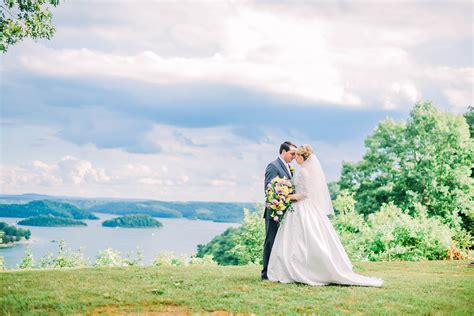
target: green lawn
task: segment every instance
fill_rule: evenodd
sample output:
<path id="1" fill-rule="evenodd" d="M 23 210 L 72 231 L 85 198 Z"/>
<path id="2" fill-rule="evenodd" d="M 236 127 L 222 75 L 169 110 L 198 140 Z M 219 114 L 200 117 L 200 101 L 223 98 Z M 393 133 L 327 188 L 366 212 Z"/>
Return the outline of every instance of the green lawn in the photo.
<path id="1" fill-rule="evenodd" d="M 298 284 L 284 285 L 259 279 L 259 267 L 254 266 L 208 267 L 142 267 L 52 270 L 12 271 L 0 273 L 1 309 L 3 315 L 46 314 L 85 314 L 140 313 L 167 312 L 187 314 L 216 312 L 225 315 L 224 311 L 236 313 L 279 314 L 317 313 L 326 314 L 431 314 L 474 315 L 474 267 L 468 267 L 468 261 L 428 261 L 424 262 L 394 262 L 356 263 L 356 270 L 362 274 L 381 277 L 386 281 L 382 288 L 339 286 L 314 287 Z"/>

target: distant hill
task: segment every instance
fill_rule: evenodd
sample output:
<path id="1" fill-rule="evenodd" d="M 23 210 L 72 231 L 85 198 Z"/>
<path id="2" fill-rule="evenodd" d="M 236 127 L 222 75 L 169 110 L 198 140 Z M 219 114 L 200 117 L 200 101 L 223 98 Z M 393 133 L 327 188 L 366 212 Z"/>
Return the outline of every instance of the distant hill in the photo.
<path id="1" fill-rule="evenodd" d="M 0 217 L 21 217 L 44 216 L 50 215 L 55 217 L 77 219 L 97 219 L 99 218 L 87 211 L 81 209 L 74 205 L 50 200 L 37 200 L 22 204 L 0 204 Z"/>
<path id="2" fill-rule="evenodd" d="M 81 221 L 69 218 L 64 218 L 56 217 L 49 215 L 41 215 L 43 216 L 32 217 L 19 221 L 17 225 L 38 226 L 52 227 L 63 226 L 87 226 L 87 224 Z"/>
<path id="3" fill-rule="evenodd" d="M 23 200 L 27 201 L 36 200 L 41 200 L 45 199 L 54 198 L 54 197 L 48 195 L 44 195 L 32 193 L 26 193 L 24 194 L 16 195 L 0 194 L 0 199 L 7 200 L 19 200 L 19 201 Z"/>
<path id="4" fill-rule="evenodd" d="M 114 227 L 135 228 L 148 228 L 161 227 L 162 223 L 152 217 L 148 215 L 137 215 L 128 215 L 104 221 L 101 226 L 110 227 Z"/>
<path id="5" fill-rule="evenodd" d="M 10 203 L 14 201 L 20 205 L 29 201 L 28 198 L 32 199 L 30 202 L 38 199 L 42 202 L 54 202 L 67 204 L 90 213 L 92 212 L 122 215 L 141 214 L 149 215 L 154 217 L 171 218 L 178 218 L 182 217 L 192 219 L 209 220 L 217 222 L 240 222 L 243 218 L 243 209 L 246 208 L 251 210 L 255 209 L 255 203 L 229 202 L 174 202 L 151 200 L 125 199 L 109 198 L 82 198 L 41 195 L 31 193 L 20 195 L 0 195 L 0 203 Z M 2 217 L 2 208 L 6 204 L 0 204 L 0 217 Z M 19 217 L 35 216 L 40 214 L 33 214 Z"/>
<path id="6" fill-rule="evenodd" d="M 124 201 L 122 202 L 117 202 L 99 203 L 88 208 L 87 211 L 92 212 L 117 214 L 121 215 L 134 214 L 144 214 L 156 217 L 175 218 L 182 217 L 192 219 L 209 220 L 217 222 L 240 222 L 243 218 L 243 208 L 254 209 L 254 205 L 250 203 L 234 203 L 212 202 L 176 202 L 154 201 L 148 201 L 130 202 Z"/>

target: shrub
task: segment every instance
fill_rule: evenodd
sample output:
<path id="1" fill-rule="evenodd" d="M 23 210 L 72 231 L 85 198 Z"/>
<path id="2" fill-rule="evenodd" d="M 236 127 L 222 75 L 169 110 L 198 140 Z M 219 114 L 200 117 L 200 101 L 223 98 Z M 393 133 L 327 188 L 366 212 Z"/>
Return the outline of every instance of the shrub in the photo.
<path id="1" fill-rule="evenodd" d="M 367 241 L 366 250 L 369 260 L 375 261 L 382 260 L 419 260 L 426 259 L 433 260 L 446 258 L 447 252 L 451 245 L 453 235 L 449 227 L 443 224 L 438 218 L 434 217 L 428 218 L 423 208 L 419 208 L 420 212 L 413 217 L 396 206 L 392 203 L 387 204 L 383 204 L 379 212 L 370 215 L 367 222 L 369 229 L 366 230 L 366 239 Z"/>
<path id="2" fill-rule="evenodd" d="M 194 255 L 190 257 L 183 256 L 177 257 L 173 252 L 163 251 L 157 256 L 153 262 L 153 266 L 168 266 L 166 267 L 175 266 L 216 266 L 219 264 L 213 260 L 213 255 L 205 255 L 202 257 L 198 257 Z"/>
<path id="3" fill-rule="evenodd" d="M 22 259 L 21 263 L 17 265 L 17 268 L 22 269 L 31 269 L 35 268 L 35 264 L 33 255 L 29 247 L 27 247 L 25 253 L 24 257 Z"/>
<path id="4" fill-rule="evenodd" d="M 143 258 L 141 251 L 137 250 L 135 255 L 128 253 L 126 258 L 122 258 L 121 253 L 110 247 L 102 251 L 99 251 L 98 255 L 96 256 L 96 260 L 94 264 L 95 267 L 105 267 L 128 266 L 135 266 L 139 265 Z"/>
<path id="5" fill-rule="evenodd" d="M 265 226 L 259 212 L 250 213 L 248 209 L 244 209 L 244 219 L 240 229 L 240 233 L 233 236 L 234 246 L 229 250 L 230 254 L 234 255 L 237 259 L 240 265 L 253 264 L 262 264 L 262 247 L 265 237 Z"/>
<path id="6" fill-rule="evenodd" d="M 58 252 L 57 257 L 50 253 L 44 256 L 40 260 L 40 268 L 63 268 L 80 267 L 84 267 L 89 266 L 88 261 L 84 257 L 81 249 L 74 251 L 66 247 L 64 240 L 61 240 L 58 245 Z"/>

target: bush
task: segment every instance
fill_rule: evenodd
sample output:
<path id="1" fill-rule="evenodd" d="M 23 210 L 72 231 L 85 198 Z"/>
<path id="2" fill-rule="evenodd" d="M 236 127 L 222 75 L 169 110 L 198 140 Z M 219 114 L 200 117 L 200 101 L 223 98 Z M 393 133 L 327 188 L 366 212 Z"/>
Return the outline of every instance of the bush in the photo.
<path id="1" fill-rule="evenodd" d="M 366 230 L 366 253 L 370 261 L 387 260 L 421 260 L 426 259 L 430 260 L 445 259 L 447 256 L 447 250 L 450 248 L 453 234 L 448 226 L 444 225 L 438 218 L 434 217 L 428 218 L 426 212 L 423 208 L 419 208 L 420 212 L 414 217 L 403 211 L 392 203 L 387 204 L 383 204 L 379 212 L 370 215 L 367 222 L 369 229 Z"/>
<path id="2" fill-rule="evenodd" d="M 31 269 L 35 268 L 35 264 L 33 255 L 29 247 L 27 247 L 25 253 L 24 257 L 22 259 L 21 263 L 17 265 L 17 268 L 22 269 Z"/>
<path id="3" fill-rule="evenodd" d="M 154 266 L 163 266 L 167 267 L 174 266 L 216 266 L 219 264 L 213 260 L 213 255 L 205 255 L 201 258 L 194 255 L 190 257 L 182 256 L 178 257 L 172 252 L 164 251 L 159 254 L 155 259 L 153 263 Z"/>
<path id="4" fill-rule="evenodd" d="M 261 212 L 255 211 L 254 213 L 244 208 L 244 219 L 241 226 L 237 228 L 230 228 L 220 235 L 217 236 L 206 245 L 199 245 L 197 256 L 202 258 L 206 255 L 212 255 L 215 261 L 222 265 L 234 265 L 257 264 L 261 264 L 262 256 L 262 248 L 265 236 L 265 226 L 264 221 L 261 217 Z"/>
<path id="5" fill-rule="evenodd" d="M 58 245 L 58 252 L 57 256 L 54 256 L 50 253 L 44 256 L 40 260 L 40 268 L 63 268 L 80 267 L 84 267 L 89 266 L 88 262 L 83 256 L 82 250 L 74 251 L 66 247 L 64 240 L 61 240 Z"/>
<path id="6" fill-rule="evenodd" d="M 143 259 L 143 254 L 137 249 L 135 256 L 132 256 L 132 254 L 127 254 L 127 258 L 122 258 L 121 253 L 109 247 L 103 251 L 99 251 L 98 255 L 96 256 L 96 260 L 94 266 L 97 267 L 105 267 L 128 266 L 138 266 Z"/>
<path id="7" fill-rule="evenodd" d="M 248 209 L 244 209 L 244 219 L 241 227 L 240 228 L 240 233 L 233 236 L 233 240 L 234 246 L 229 250 L 230 254 L 234 255 L 237 259 L 240 265 L 253 264 L 262 264 L 262 248 L 265 237 L 265 226 L 259 212 L 250 213 Z"/>
<path id="8" fill-rule="evenodd" d="M 355 212 L 354 194 L 343 189 L 334 202 L 338 215 L 331 220 L 351 260 L 355 261 L 408 260 L 433 260 L 450 258 L 455 259 L 464 259 L 470 256 L 469 249 L 472 245 L 472 237 L 459 225 L 452 227 L 444 224 L 442 219 L 436 216 L 428 217 L 426 207 L 416 202 L 413 207 L 415 211 L 412 217 L 407 211 L 403 211 L 392 203 L 383 204 L 379 211 L 369 215 L 365 222 L 363 216 Z M 456 223 L 455 218 L 449 223 Z"/>

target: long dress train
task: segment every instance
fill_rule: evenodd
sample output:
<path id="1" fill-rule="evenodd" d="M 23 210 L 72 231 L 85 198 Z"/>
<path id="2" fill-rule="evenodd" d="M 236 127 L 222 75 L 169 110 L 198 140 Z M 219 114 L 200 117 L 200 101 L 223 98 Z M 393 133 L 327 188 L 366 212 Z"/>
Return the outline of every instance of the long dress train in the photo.
<path id="1" fill-rule="evenodd" d="M 382 279 L 360 275 L 353 272 L 351 262 L 347 255 L 333 226 L 327 216 L 327 210 L 323 210 L 316 200 L 311 198 L 310 190 L 316 190 L 314 186 L 308 185 L 308 181 L 312 181 L 310 174 L 304 168 L 295 180 L 296 189 L 309 197 L 294 203 L 294 212 L 288 212 L 285 216 L 283 224 L 279 227 L 272 250 L 268 266 L 268 278 L 272 281 L 278 281 L 283 283 L 298 282 L 313 285 L 342 284 L 348 285 L 371 286 L 380 287 L 383 283 Z"/>

